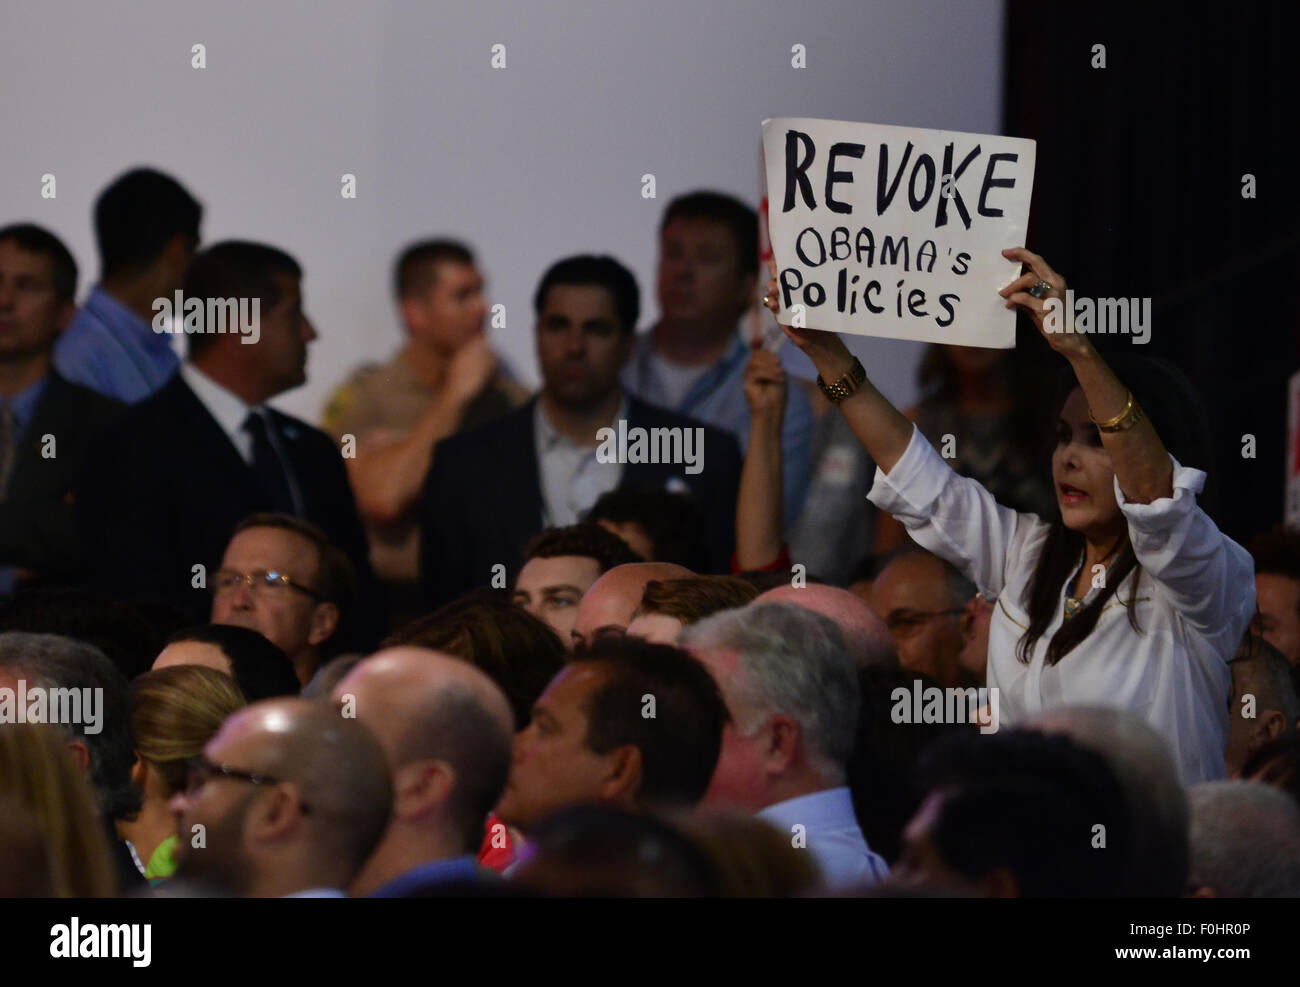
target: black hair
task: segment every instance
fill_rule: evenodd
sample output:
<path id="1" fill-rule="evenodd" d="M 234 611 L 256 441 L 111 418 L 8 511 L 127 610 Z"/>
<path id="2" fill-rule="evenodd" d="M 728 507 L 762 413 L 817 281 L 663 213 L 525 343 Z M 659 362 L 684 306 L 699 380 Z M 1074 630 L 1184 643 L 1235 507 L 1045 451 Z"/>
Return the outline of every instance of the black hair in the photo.
<path id="1" fill-rule="evenodd" d="M 471 250 L 463 243 L 449 239 L 430 239 L 408 245 L 399 256 L 394 266 L 393 284 L 396 297 L 400 300 L 427 293 L 436 282 L 437 263 L 450 262 L 471 266 L 475 265 L 475 258 Z"/>
<path id="2" fill-rule="evenodd" d="M 599 755 L 628 744 L 638 748 L 641 755 L 641 782 L 635 798 L 640 806 L 693 806 L 705 795 L 720 755 L 723 726 L 730 717 L 712 674 L 683 649 L 625 637 L 601 639 L 574 654 L 573 661 L 602 665 L 606 675 L 588 698 L 586 746 Z"/>
<path id="3" fill-rule="evenodd" d="M 216 244 L 197 254 L 186 275 L 182 289 L 185 299 L 259 299 L 263 310 L 273 308 L 281 301 L 281 292 L 275 280 L 275 274 L 299 280 L 302 275 L 302 268 L 291 255 L 273 246 L 254 242 L 228 240 Z M 219 336 L 213 333 L 188 333 L 186 337 L 189 356 L 194 357 L 214 344 Z"/>
<path id="4" fill-rule="evenodd" d="M 197 246 L 203 207 L 174 178 L 153 169 L 135 168 L 118 177 L 100 195 L 95 206 L 94 221 L 101 266 L 101 277 L 109 277 L 123 271 L 148 265 L 159 257 L 169 241 L 178 234 L 187 235 Z"/>
<path id="5" fill-rule="evenodd" d="M 0 228 L 0 242 L 12 241 L 22 250 L 42 256 L 49 260 L 52 268 L 53 285 L 56 296 L 60 301 L 74 301 L 78 278 L 78 268 L 74 258 L 66 246 L 55 234 L 40 226 L 30 223 L 17 223 Z"/>
<path id="6" fill-rule="evenodd" d="M 697 219 L 714 221 L 725 225 L 732 235 L 737 252 L 737 270 L 748 273 L 756 271 L 759 263 L 758 228 L 758 212 L 740 200 L 727 194 L 711 191 L 695 191 L 677 197 L 670 202 L 663 216 L 661 231 L 676 219 Z"/>
<path id="7" fill-rule="evenodd" d="M 1208 482 L 1197 501 L 1208 512 L 1214 504 L 1214 491 L 1208 477 L 1213 477 L 1208 421 L 1189 379 L 1175 366 L 1164 359 L 1110 354 L 1106 361 L 1151 422 L 1165 447 L 1181 465 L 1205 470 Z M 1049 531 L 1028 586 L 1025 606 L 1030 622 L 1017 647 L 1020 661 L 1029 663 L 1035 645 L 1056 617 L 1062 585 L 1075 574 L 1086 543 L 1082 533 L 1066 528 L 1057 505 L 1048 521 Z M 1093 630 L 1104 608 L 1129 573 L 1135 573 L 1127 602 L 1128 618 L 1135 631 L 1140 631 L 1134 612 L 1142 573 L 1125 527 L 1118 553 L 1107 571 L 1105 587 L 1073 617 L 1062 624 L 1053 635 L 1046 652 L 1047 665 L 1055 665 Z M 1062 374 L 1059 381 L 1060 408 L 1077 383 L 1072 374 Z"/>
<path id="8" fill-rule="evenodd" d="M 586 522 L 605 520 L 615 523 L 634 523 L 640 526 L 652 543 L 654 555 L 650 561 L 668 562 L 682 565 L 698 573 L 708 568 L 703 515 L 697 502 L 687 494 L 673 492 L 663 489 L 641 489 L 624 487 L 604 493 L 583 517 Z"/>
<path id="9" fill-rule="evenodd" d="M 611 296 L 621 332 L 628 335 L 635 332 L 640 315 L 639 287 L 632 272 L 611 256 L 577 255 L 557 261 L 545 272 L 534 296 L 535 312 L 540 315 L 545 306 L 548 293 L 552 287 L 559 285 L 574 286 L 595 286 L 605 289 Z"/>
<path id="10" fill-rule="evenodd" d="M 598 570 L 602 574 L 619 565 L 642 561 L 621 538 L 595 523 L 584 523 L 575 525 L 544 529 L 530 541 L 523 553 L 523 562 L 536 558 L 552 558 L 566 556 L 589 558 L 597 562 Z"/>
<path id="11" fill-rule="evenodd" d="M 232 677 L 250 703 L 274 697 L 299 695 L 301 687 L 291 661 L 281 649 L 257 631 L 235 625 L 205 624 L 185 628 L 171 635 L 166 644 L 192 642 L 210 644 L 218 648 L 230 663 Z"/>
<path id="12" fill-rule="evenodd" d="M 929 838 L 945 864 L 973 882 L 1002 867 L 1012 872 L 1021 897 L 1114 897 L 1125 893 L 1133 827 L 1124 792 L 1103 757 L 1060 735 L 1049 736 L 1030 731 L 1010 731 L 989 736 L 953 735 L 939 740 L 923 755 L 920 774 L 926 791 L 941 795 L 941 805 Z"/>

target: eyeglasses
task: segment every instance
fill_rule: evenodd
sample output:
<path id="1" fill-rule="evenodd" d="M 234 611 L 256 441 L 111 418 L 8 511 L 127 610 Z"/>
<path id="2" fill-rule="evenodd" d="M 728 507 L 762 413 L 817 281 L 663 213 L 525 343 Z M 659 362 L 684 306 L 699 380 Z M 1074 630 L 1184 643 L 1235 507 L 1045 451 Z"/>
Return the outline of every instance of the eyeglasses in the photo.
<path id="1" fill-rule="evenodd" d="M 212 585 L 214 593 L 231 593 L 241 585 L 247 585 L 253 594 L 265 593 L 269 596 L 280 595 L 289 590 L 300 592 L 317 601 L 322 601 L 322 596 L 316 591 L 293 580 L 289 575 L 276 571 L 256 570 L 247 574 L 227 569 L 220 569 L 214 575 Z"/>
<path id="2" fill-rule="evenodd" d="M 200 755 L 187 760 L 184 792 L 185 796 L 193 796 L 213 778 L 219 776 L 256 785 L 279 785 L 283 781 L 267 774 L 242 770 L 227 764 L 213 762 Z M 308 810 L 306 804 L 300 802 L 300 810 L 305 814 Z"/>
<path id="3" fill-rule="evenodd" d="M 900 635 L 906 636 L 918 630 L 923 624 L 936 617 L 960 614 L 966 613 L 965 608 L 953 608 L 939 611 L 925 611 L 903 610 L 893 611 L 886 617 L 885 622 L 891 632 Z"/>

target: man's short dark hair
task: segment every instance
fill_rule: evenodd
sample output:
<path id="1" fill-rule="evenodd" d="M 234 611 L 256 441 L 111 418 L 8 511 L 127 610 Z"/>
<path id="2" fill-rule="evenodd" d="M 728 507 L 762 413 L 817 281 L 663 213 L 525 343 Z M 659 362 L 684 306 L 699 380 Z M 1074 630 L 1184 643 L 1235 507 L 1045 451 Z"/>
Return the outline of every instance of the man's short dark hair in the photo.
<path id="1" fill-rule="evenodd" d="M 925 791 L 941 794 L 942 802 L 930 838 L 945 864 L 972 882 L 980 880 L 996 869 L 1005 868 L 1014 876 L 1021 897 L 1112 897 L 1125 894 L 1132 843 L 1132 822 L 1122 788 L 1103 757 L 1060 735 L 1045 735 L 1030 731 L 1009 731 L 990 736 L 951 735 L 938 740 L 923 756 L 920 772 Z M 1094 843 L 1097 825 L 1103 827 L 1106 849 L 1099 852 Z"/>
<path id="2" fill-rule="evenodd" d="M 322 601 L 336 604 L 340 614 L 340 624 L 350 611 L 357 592 L 355 571 L 349 558 L 331 542 L 323 530 L 306 520 L 292 515 L 271 513 L 256 513 L 239 521 L 232 533 L 232 537 L 250 528 L 267 527 L 293 532 L 312 542 L 317 551 L 317 570 L 312 588 Z"/>
<path id="3" fill-rule="evenodd" d="M 755 210 L 737 198 L 723 193 L 708 191 L 695 191 L 675 198 L 668 205 L 660 227 L 661 231 L 676 219 L 708 220 L 724 224 L 731 232 L 737 251 L 737 266 L 740 271 L 747 272 L 755 271 L 758 266 L 758 216 Z"/>
<path id="4" fill-rule="evenodd" d="M 230 240 L 217 243 L 197 254 L 186 274 L 182 289 L 185 299 L 259 299 L 262 311 L 273 308 L 281 301 L 281 292 L 275 280 L 276 274 L 298 280 L 302 275 L 302 268 L 292 256 L 276 247 L 260 243 Z M 209 348 L 220 337 L 213 333 L 187 333 L 187 352 L 192 357 Z"/>
<path id="5" fill-rule="evenodd" d="M 607 638 L 576 653 L 572 661 L 600 665 L 606 674 L 588 699 L 586 746 L 599 755 L 628 744 L 639 748 L 642 763 L 641 784 L 636 796 L 639 806 L 693 806 L 703 797 L 713 776 L 721 748 L 723 726 L 728 720 L 727 709 L 712 674 L 686 651 L 668 645 L 654 644 L 635 638 Z"/>
<path id="6" fill-rule="evenodd" d="M 170 176 L 149 168 L 136 168 L 121 175 L 101 193 L 96 203 L 94 221 L 101 266 L 101 277 L 109 277 L 123 271 L 145 266 L 157 259 L 169 241 L 178 234 L 184 234 L 198 244 L 202 207 L 186 189 Z"/>
<path id="7" fill-rule="evenodd" d="M 99 810 L 106 820 L 130 819 L 140 808 L 140 794 L 129 777 L 135 756 L 130 730 L 127 678 L 99 649 L 83 642 L 59 635 L 22 632 L 0 632 L 0 668 L 8 668 L 12 674 L 44 689 L 103 689 L 98 733 L 87 733 L 87 723 L 63 724 L 61 729 L 85 742 L 89 756 L 88 779 L 97 796 Z"/>
<path id="8" fill-rule="evenodd" d="M 606 520 L 616 524 L 635 523 L 644 531 L 653 545 L 653 561 L 675 563 L 697 572 L 705 571 L 708 567 L 703 530 L 703 516 L 697 502 L 687 494 L 660 489 L 619 488 L 602 494 L 582 519 L 587 522 Z"/>
<path id="9" fill-rule="evenodd" d="M 167 645 L 185 642 L 205 643 L 217 647 L 231 664 L 231 675 L 249 703 L 275 697 L 298 695 L 301 687 L 290 660 L 281 649 L 257 631 L 233 625 L 205 624 L 181 629 L 168 638 Z"/>
<path id="10" fill-rule="evenodd" d="M 55 234 L 40 226 L 30 223 L 17 223 L 0 228 L 0 242 L 12 241 L 22 250 L 47 258 L 51 264 L 54 290 L 59 301 L 74 301 L 78 277 L 78 269 L 74 258 L 66 246 Z"/>
<path id="11" fill-rule="evenodd" d="M 430 239 L 409 245 L 401 253 L 394 267 L 394 288 L 396 297 L 400 300 L 427 294 L 436 282 L 438 264 L 445 261 L 474 267 L 475 258 L 471 250 L 463 243 L 449 239 Z"/>
<path id="12" fill-rule="evenodd" d="M 622 333 L 635 333 L 640 314 L 639 288 L 632 272 L 611 256 L 577 255 L 557 261 L 545 273 L 537 289 L 534 299 L 535 312 L 540 315 L 544 308 L 549 290 L 557 285 L 574 286 L 595 286 L 605 289 L 611 297 Z"/>
<path id="13" fill-rule="evenodd" d="M 565 556 L 573 556 L 593 559 L 598 565 L 599 572 L 603 574 L 618 565 L 643 561 L 621 538 L 597 524 L 585 523 L 570 526 L 545 529 L 533 538 L 525 549 L 523 556 L 523 563 L 535 558 L 553 558 Z"/>

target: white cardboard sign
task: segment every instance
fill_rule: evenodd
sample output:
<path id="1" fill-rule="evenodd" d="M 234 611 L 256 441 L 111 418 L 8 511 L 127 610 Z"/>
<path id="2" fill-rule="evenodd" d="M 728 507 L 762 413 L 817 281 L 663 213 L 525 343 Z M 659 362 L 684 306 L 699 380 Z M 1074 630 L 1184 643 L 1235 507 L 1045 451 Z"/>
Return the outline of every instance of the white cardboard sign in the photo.
<path id="1" fill-rule="evenodd" d="M 805 327 L 863 335 L 1000 348 L 1015 346 L 1015 314 L 996 293 L 1022 272 L 1020 264 L 1000 256 L 1003 248 L 1025 245 L 1036 150 L 1035 141 L 990 135 L 802 118 L 765 119 L 762 130 L 767 179 L 769 237 L 777 260 L 781 322 L 798 325 L 798 304 Z"/>

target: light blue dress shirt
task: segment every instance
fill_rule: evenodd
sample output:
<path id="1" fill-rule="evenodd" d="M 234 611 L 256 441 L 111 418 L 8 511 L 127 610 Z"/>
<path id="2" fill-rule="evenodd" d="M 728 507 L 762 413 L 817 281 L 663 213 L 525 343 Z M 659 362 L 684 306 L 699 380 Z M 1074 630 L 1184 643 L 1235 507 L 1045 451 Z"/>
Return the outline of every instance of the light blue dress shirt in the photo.
<path id="1" fill-rule="evenodd" d="M 743 452 L 747 447 L 750 428 L 750 415 L 743 388 L 744 371 L 751 351 L 738 332 L 724 355 L 696 381 L 679 404 L 669 409 L 735 434 Z M 790 383 L 782 431 L 783 479 L 783 514 L 786 527 L 791 526 L 802 508 L 809 477 L 809 452 L 814 422 L 810 402 L 800 386 Z M 652 331 L 638 335 L 632 357 L 621 375 L 625 391 L 646 402 L 663 407 L 665 387 L 654 368 Z"/>
<path id="2" fill-rule="evenodd" d="M 56 370 L 66 379 L 127 403 L 135 403 L 155 392 L 170 378 L 180 364 L 168 333 L 154 333 L 150 325 L 97 286 L 92 291 L 56 343 L 54 358 Z"/>
<path id="3" fill-rule="evenodd" d="M 880 881 L 888 875 L 888 866 L 882 857 L 870 850 L 857 822 L 849 787 L 838 787 L 787 800 L 762 809 L 756 815 L 792 839 L 802 832 L 805 850 L 812 854 L 821 871 L 824 883 L 830 890 Z"/>

